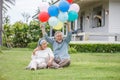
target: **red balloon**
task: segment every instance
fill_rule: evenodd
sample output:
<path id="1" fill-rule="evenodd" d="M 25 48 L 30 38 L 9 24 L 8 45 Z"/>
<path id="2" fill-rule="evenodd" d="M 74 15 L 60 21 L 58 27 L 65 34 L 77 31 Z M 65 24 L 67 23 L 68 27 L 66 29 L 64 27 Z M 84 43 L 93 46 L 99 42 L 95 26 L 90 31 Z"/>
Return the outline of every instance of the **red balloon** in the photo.
<path id="1" fill-rule="evenodd" d="M 46 12 L 40 12 L 38 16 L 39 21 L 43 22 L 47 22 L 49 18 L 49 14 Z"/>
<path id="2" fill-rule="evenodd" d="M 71 4 L 73 1 L 74 0 L 66 0 Z"/>

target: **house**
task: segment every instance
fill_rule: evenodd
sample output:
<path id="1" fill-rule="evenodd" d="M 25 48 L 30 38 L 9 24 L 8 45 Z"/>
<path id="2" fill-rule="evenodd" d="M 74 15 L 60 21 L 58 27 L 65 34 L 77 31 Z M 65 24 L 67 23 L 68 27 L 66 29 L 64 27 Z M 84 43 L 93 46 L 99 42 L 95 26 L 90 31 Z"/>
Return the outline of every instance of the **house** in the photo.
<path id="1" fill-rule="evenodd" d="M 72 39 L 72 41 L 115 41 L 119 42 L 120 40 L 120 0 L 74 0 L 74 4 L 75 3 L 79 4 L 80 8 L 79 16 L 78 20 L 75 20 L 77 21 L 71 23 L 71 28 L 73 32 Z M 54 32 L 52 28 L 50 30 L 50 37 L 53 37 L 53 34 Z M 64 34 L 66 37 L 67 30 L 64 29 L 64 26 L 62 30 Z M 57 0 L 54 4 L 58 4 L 60 0 Z"/>
<path id="2" fill-rule="evenodd" d="M 72 40 L 77 41 L 120 41 L 120 0 L 74 0 L 74 2 L 80 5 L 80 9 L 78 21 L 77 19 L 71 26 L 72 29 L 77 30 L 77 34 L 73 34 L 73 36 Z"/>

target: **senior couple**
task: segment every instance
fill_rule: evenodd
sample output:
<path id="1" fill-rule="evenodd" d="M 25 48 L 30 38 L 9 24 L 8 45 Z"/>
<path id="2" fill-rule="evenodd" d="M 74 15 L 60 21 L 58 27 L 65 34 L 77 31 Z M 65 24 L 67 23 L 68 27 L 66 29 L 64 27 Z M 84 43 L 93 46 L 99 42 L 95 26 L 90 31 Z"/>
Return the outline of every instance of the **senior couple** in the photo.
<path id="1" fill-rule="evenodd" d="M 40 25 L 41 30 L 42 28 L 42 33 L 44 38 L 43 38 L 38 41 L 38 45 L 36 49 L 35 48 L 32 55 L 32 59 L 31 61 L 27 67 L 27 69 L 33 70 L 47 68 L 55 68 L 55 69 L 68 66 L 70 65 L 70 57 L 68 51 L 68 45 L 71 39 L 72 32 L 71 34 L 69 23 L 64 24 L 66 25 L 68 32 L 66 37 L 64 39 L 63 37 L 63 33 L 59 31 L 56 32 L 54 36 L 54 39 L 49 38 L 45 31 L 45 28 L 44 27 L 46 26 Z M 53 52 L 52 51 L 48 46 L 47 48 L 47 41 L 51 46 L 52 44 Z"/>

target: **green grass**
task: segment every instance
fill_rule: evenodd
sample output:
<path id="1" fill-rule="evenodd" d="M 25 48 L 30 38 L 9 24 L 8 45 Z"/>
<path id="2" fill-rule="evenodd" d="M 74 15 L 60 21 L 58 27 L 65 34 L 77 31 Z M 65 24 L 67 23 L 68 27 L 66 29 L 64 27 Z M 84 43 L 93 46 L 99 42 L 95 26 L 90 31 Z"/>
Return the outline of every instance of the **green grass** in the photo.
<path id="1" fill-rule="evenodd" d="M 0 80 L 120 80 L 120 53 L 111 53 L 113 54 L 107 53 L 98 53 L 94 54 L 90 53 L 72 54 L 70 54 L 71 56 L 71 63 L 70 67 L 69 67 L 62 69 L 46 69 L 34 71 L 26 70 L 24 69 L 28 64 L 30 62 L 30 58 L 32 50 L 28 49 L 22 49 L 16 48 L 18 49 L 3 50 L 2 52 L 4 53 L 0 54 Z"/>

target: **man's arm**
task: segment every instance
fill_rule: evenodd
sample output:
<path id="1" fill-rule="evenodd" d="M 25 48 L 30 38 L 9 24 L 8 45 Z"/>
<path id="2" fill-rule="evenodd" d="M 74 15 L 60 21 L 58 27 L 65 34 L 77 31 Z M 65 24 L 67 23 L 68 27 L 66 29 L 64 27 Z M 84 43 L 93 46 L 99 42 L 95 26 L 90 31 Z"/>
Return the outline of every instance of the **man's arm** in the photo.
<path id="1" fill-rule="evenodd" d="M 41 23 L 40 26 L 40 27 L 42 31 L 43 36 L 43 38 L 44 36 L 48 43 L 49 42 L 51 44 L 53 44 L 54 41 L 50 38 L 48 36 L 45 30 L 45 25 L 44 27 Z"/>
<path id="2" fill-rule="evenodd" d="M 47 34 L 45 30 L 45 26 L 44 26 L 41 24 L 40 23 L 40 27 L 42 31 L 43 36 Z"/>
<path id="3" fill-rule="evenodd" d="M 68 31 L 67 36 L 65 39 L 68 44 L 71 40 L 72 33 L 70 27 L 70 22 L 67 22 L 66 25 Z"/>

